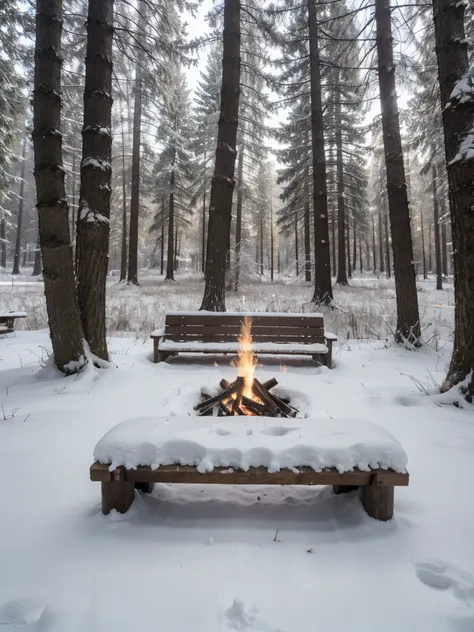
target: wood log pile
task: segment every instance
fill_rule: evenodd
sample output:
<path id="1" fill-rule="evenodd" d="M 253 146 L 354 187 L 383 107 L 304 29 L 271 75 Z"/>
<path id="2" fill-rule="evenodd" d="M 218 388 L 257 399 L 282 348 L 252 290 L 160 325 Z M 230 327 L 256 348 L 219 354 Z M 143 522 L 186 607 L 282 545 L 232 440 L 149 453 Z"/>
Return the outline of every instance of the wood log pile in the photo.
<path id="1" fill-rule="evenodd" d="M 203 390 L 201 394 L 202 401 L 194 407 L 199 416 L 250 416 L 287 417 L 296 417 L 298 411 L 291 406 L 287 398 L 281 398 L 270 392 L 278 383 L 275 377 L 262 384 L 255 377 L 252 384 L 252 398 L 244 396 L 244 377 L 239 377 L 231 384 L 224 379 L 220 381 L 221 392 L 214 396 L 211 396 Z"/>

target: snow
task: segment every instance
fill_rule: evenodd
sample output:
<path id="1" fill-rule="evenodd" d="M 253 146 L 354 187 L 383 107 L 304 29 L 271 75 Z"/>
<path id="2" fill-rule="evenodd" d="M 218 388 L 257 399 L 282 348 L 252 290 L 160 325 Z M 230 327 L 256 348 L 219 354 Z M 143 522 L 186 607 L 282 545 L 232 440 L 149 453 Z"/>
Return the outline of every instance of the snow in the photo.
<path id="1" fill-rule="evenodd" d="M 466 162 L 470 160 L 474 159 L 474 129 L 473 127 L 463 140 L 460 145 L 459 150 L 455 157 L 449 162 L 449 165 L 453 165 L 457 162 Z"/>
<path id="2" fill-rule="evenodd" d="M 464 103 L 474 98 L 474 65 L 457 81 L 449 97 L 448 106 L 452 105 L 456 105 L 459 103 Z"/>
<path id="3" fill-rule="evenodd" d="M 178 352 L 197 352 L 236 353 L 240 348 L 239 342 L 200 342 L 188 341 L 184 342 L 168 341 L 166 339 L 158 345 L 161 351 Z M 261 342 L 252 344 L 255 353 L 271 353 L 276 354 L 280 353 L 291 354 L 327 354 L 328 350 L 327 346 L 321 343 L 306 344 L 300 343 L 277 343 Z M 152 335 L 156 335 L 154 331 Z"/>
<path id="4" fill-rule="evenodd" d="M 8 312 L 0 312 L 0 318 L 23 318 L 27 317 L 25 312 L 17 311 L 12 311 Z"/>
<path id="5" fill-rule="evenodd" d="M 438 332 L 438 337 L 415 353 L 392 344 L 391 339 L 353 340 L 350 316 L 339 310 L 325 311 L 325 319 L 340 341 L 335 346 L 333 370 L 317 366 L 309 359 L 283 358 L 286 370 L 280 366 L 281 358 L 263 357 L 256 375 L 262 382 L 274 376 L 280 381 L 274 392 L 289 396 L 302 415 L 328 420 L 364 419 L 385 429 L 399 441 L 409 456 L 410 486 L 395 489 L 395 517 L 386 524 L 367 517 L 355 493 L 336 496 L 326 487 L 157 486 L 151 495 L 138 494 L 127 514 L 101 515 L 100 484 L 88 480 L 94 447 L 106 432 L 123 420 L 140 417 L 186 417 L 199 423 L 192 407 L 198 401 L 201 388 L 217 389 L 221 378 L 231 380 L 237 372 L 226 357 L 181 357 L 153 365 L 150 331 L 164 323 L 162 315 L 171 309 L 198 307 L 203 287 L 185 297 L 189 285 L 181 278 L 173 287 L 143 278 L 146 291 L 156 287 L 156 293 L 141 297 L 144 289 L 115 284 L 111 290 L 109 310 L 138 310 L 132 324 L 137 333 L 107 339 L 114 369 L 105 371 L 89 366 L 79 375 L 65 378 L 38 371 L 50 346 L 47 330 L 19 331 L 0 339 L 0 477 L 3 482 L 0 533 L 0 621 L 17 620 L 16 630 L 32 632 L 157 632 L 230 632 L 287 632 L 320 630 L 350 632 L 471 632 L 474 628 L 474 569 L 472 479 L 474 456 L 474 406 L 454 407 L 435 389 L 445 376 L 452 349 L 453 307 L 451 286 L 437 293 L 432 282 L 418 285 L 423 324 L 434 323 L 426 339 Z M 354 307 L 357 328 L 364 315 L 372 328 L 383 314 L 392 319 L 394 282 L 368 280 L 343 291 L 336 287 L 337 305 L 346 311 Z M 278 312 L 307 299 L 311 287 L 257 285 L 245 288 L 247 307 L 264 309 L 276 292 Z M 3 308 L 23 310 L 29 315 L 19 325 L 40 323 L 43 285 L 10 287 L 2 286 Z M 230 309 L 239 309 L 241 297 L 231 296 Z M 138 328 L 145 315 L 148 326 Z"/>
<path id="6" fill-rule="evenodd" d="M 83 159 L 82 163 L 82 167 L 86 167 L 90 166 L 97 169 L 104 170 L 102 171 L 110 170 L 111 167 L 110 162 L 90 156 Z"/>
<path id="7" fill-rule="evenodd" d="M 216 467 L 239 469 L 246 471 L 252 467 L 265 467 L 270 472 L 306 466 L 318 471 L 328 468 L 335 468 L 340 472 L 381 468 L 404 472 L 407 464 L 407 456 L 398 441 L 387 431 L 371 422 L 350 419 L 338 420 L 317 419 L 313 418 L 284 420 L 264 417 L 250 420 L 244 416 L 223 421 L 203 417 L 193 418 L 188 417 L 156 417 L 127 420 L 114 427 L 100 439 L 94 450 L 94 458 L 102 463 L 111 464 L 110 470 L 122 465 L 131 470 L 139 465 L 150 466 L 154 469 L 163 465 L 182 465 L 195 466 L 199 472 L 210 472 Z M 247 434 L 250 425 L 252 432 Z"/>
<path id="8" fill-rule="evenodd" d="M 101 222 L 109 224 L 109 219 L 97 211 L 92 209 L 82 200 L 82 205 L 80 209 L 79 219 L 86 222 L 91 223 L 97 223 Z"/>

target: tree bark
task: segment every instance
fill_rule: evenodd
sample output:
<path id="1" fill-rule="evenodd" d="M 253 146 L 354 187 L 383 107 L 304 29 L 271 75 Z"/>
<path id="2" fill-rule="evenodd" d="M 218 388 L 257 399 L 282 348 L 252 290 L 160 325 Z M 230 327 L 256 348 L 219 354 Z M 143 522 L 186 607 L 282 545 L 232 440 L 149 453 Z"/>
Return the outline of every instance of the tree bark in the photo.
<path id="1" fill-rule="evenodd" d="M 310 224 L 310 209 L 309 188 L 309 184 L 308 180 L 309 176 L 308 169 L 305 169 L 304 178 L 304 236 L 305 258 L 305 282 L 311 282 L 311 247 Z"/>
<path id="2" fill-rule="evenodd" d="M 356 225 L 356 221 L 353 215 L 353 224 L 352 228 L 353 234 L 353 258 L 352 269 L 354 273 L 356 271 L 357 261 L 357 244 Z"/>
<path id="3" fill-rule="evenodd" d="M 442 273 L 441 250 L 440 238 L 439 215 L 438 192 L 438 187 L 437 168 L 435 163 L 433 161 L 432 168 L 432 184 L 433 206 L 433 223 L 434 231 L 435 253 L 436 275 L 436 290 L 442 290 Z"/>
<path id="4" fill-rule="evenodd" d="M 92 353 L 104 360 L 108 360 L 106 333 L 106 281 L 107 277 L 110 224 L 111 166 L 112 137 L 111 133 L 112 87 L 113 0 L 88 0 L 86 68 L 84 102 L 83 146 L 81 168 L 81 183 L 79 207 L 77 222 L 76 253 L 78 284 L 77 288 L 79 305 L 84 334 Z"/>
<path id="5" fill-rule="evenodd" d="M 298 226 L 298 216 L 297 211 L 295 211 L 294 216 L 294 222 L 295 244 L 295 266 L 296 278 L 298 278 L 299 274 L 299 249 Z"/>
<path id="6" fill-rule="evenodd" d="M 127 276 L 127 259 L 128 255 L 127 240 L 128 231 L 127 220 L 127 202 L 126 171 L 125 148 L 125 129 L 123 113 L 121 111 L 121 125 L 122 147 L 122 226 L 121 249 L 121 258 L 120 281 L 125 281 Z"/>
<path id="7" fill-rule="evenodd" d="M 39 234 L 38 234 L 34 259 L 34 264 L 33 269 L 32 276 L 38 276 L 41 274 L 42 270 L 42 261 L 41 256 L 40 239 Z M 71 256 L 72 258 L 72 253 Z"/>
<path id="8" fill-rule="evenodd" d="M 163 194 L 161 204 L 161 241 L 160 264 L 160 273 L 163 277 L 164 271 L 164 261 L 165 239 L 165 198 Z"/>
<path id="9" fill-rule="evenodd" d="M 238 155 L 237 178 L 237 193 L 235 235 L 235 261 L 234 284 L 234 291 L 237 292 L 239 288 L 240 276 L 241 247 L 242 231 L 242 219 L 243 197 L 243 172 L 244 150 L 244 129 L 242 128 L 240 132 L 240 137 L 242 141 L 239 148 Z"/>
<path id="10" fill-rule="evenodd" d="M 207 194 L 205 174 L 204 175 L 203 191 L 202 212 L 202 222 L 201 245 L 201 270 L 204 274 L 205 270 L 205 266 L 206 244 L 206 200 Z M 206 152 L 204 158 L 204 163 L 206 166 Z"/>
<path id="11" fill-rule="evenodd" d="M 168 214 L 168 239 L 166 275 L 165 281 L 174 281 L 174 273 L 175 263 L 174 259 L 175 253 L 175 239 L 174 230 L 175 232 L 174 223 L 174 192 L 175 180 L 174 157 L 170 177 L 169 211 Z"/>
<path id="12" fill-rule="evenodd" d="M 447 233 L 446 224 L 444 221 L 441 225 L 441 229 L 442 251 L 442 269 L 444 277 L 447 278 L 448 276 L 448 267 L 447 244 Z"/>
<path id="13" fill-rule="evenodd" d="M 333 299 L 331 280 L 331 271 L 329 241 L 327 189 L 325 147 L 324 140 L 319 47 L 318 36 L 317 17 L 315 0 L 308 0 L 309 55 L 310 59 L 312 153 L 313 169 L 313 194 L 315 266 L 314 280 L 315 284 L 312 302 L 318 305 L 331 303 Z"/>
<path id="14" fill-rule="evenodd" d="M 463 77 L 466 85 L 469 79 L 468 45 L 464 28 L 465 3 L 454 0 L 433 0 L 436 47 L 448 177 L 454 265 L 455 313 L 455 334 L 453 355 L 443 388 L 446 389 L 460 382 L 473 370 L 474 364 L 474 214 L 472 210 L 474 195 L 474 159 L 463 152 L 462 144 L 467 142 L 474 126 L 474 98 L 458 91 Z M 474 381 L 471 379 L 470 388 L 471 398 L 474 392 Z"/>
<path id="15" fill-rule="evenodd" d="M 344 169 L 341 121 L 341 113 L 340 94 L 339 90 L 334 92 L 335 100 L 335 130 L 336 152 L 337 203 L 338 215 L 338 262 L 336 283 L 344 286 L 348 285 L 346 262 L 346 225 L 345 202 Z M 336 86 L 340 77 L 337 73 Z"/>
<path id="16" fill-rule="evenodd" d="M 264 273 L 264 251 L 263 247 L 264 241 L 264 225 L 263 216 L 261 216 L 260 219 L 260 276 L 263 277 Z"/>
<path id="17" fill-rule="evenodd" d="M 406 342 L 419 346 L 421 333 L 413 256 L 413 249 L 410 222 L 410 215 L 405 176 L 396 91 L 391 24 L 390 0 L 375 0 L 375 15 L 377 31 L 378 69 L 380 91 L 384 148 L 387 179 L 387 188 L 392 240 L 393 258 L 397 303 L 397 327 L 395 337 L 398 342 Z"/>
<path id="18" fill-rule="evenodd" d="M 372 224 L 372 241 L 373 263 L 373 269 L 374 275 L 377 271 L 376 248 L 375 227 L 375 222 L 373 214 L 371 218 Z"/>
<path id="19" fill-rule="evenodd" d="M 420 225 L 421 229 L 422 249 L 422 261 L 423 275 L 423 279 L 426 280 L 427 278 L 426 255 L 425 243 L 424 222 L 423 211 L 421 207 L 420 209 Z"/>
<path id="20" fill-rule="evenodd" d="M 87 362 L 84 352 L 82 330 L 75 286 L 74 272 L 62 157 L 62 140 L 60 132 L 61 92 L 61 64 L 62 0 L 37 0 L 34 93 L 33 92 L 35 174 L 37 193 L 37 205 L 39 221 L 39 235 L 44 268 L 44 282 L 47 310 L 55 364 L 63 373 L 70 374 L 78 372 Z"/>
<path id="21" fill-rule="evenodd" d="M 271 281 L 274 282 L 274 237 L 273 214 L 273 200 L 271 197 L 270 202 L 270 247 L 271 251 L 270 256 L 270 265 Z"/>
<path id="22" fill-rule="evenodd" d="M 390 248 L 391 248 L 389 239 L 388 218 L 388 214 L 385 201 L 384 199 L 384 224 L 385 240 L 386 262 L 386 270 L 387 278 L 391 278 L 391 269 Z"/>
<path id="23" fill-rule="evenodd" d="M 23 140 L 22 151 L 20 175 L 19 207 L 18 212 L 17 226 L 15 248 L 12 274 L 16 275 L 20 273 L 20 265 L 21 243 L 22 227 L 24 203 L 25 179 L 25 169 L 26 151 L 27 141 L 26 136 Z"/>
<path id="24" fill-rule="evenodd" d="M 2 268 L 6 271 L 7 260 L 6 239 L 6 226 L 5 211 L 2 211 L 2 217 L 0 221 L 0 245 L 1 249 L 0 256 L 0 263 Z"/>
<path id="25" fill-rule="evenodd" d="M 382 208 L 382 202 L 383 201 L 379 200 L 378 213 L 378 226 L 379 248 L 379 271 L 384 274 L 385 270 L 385 261 L 383 243 L 384 239 L 383 238 L 383 231 Z"/>
<path id="26" fill-rule="evenodd" d="M 232 200 L 235 183 L 235 166 L 240 88 L 240 0 L 224 0 L 223 67 L 221 93 L 221 101 L 214 175 L 212 180 L 208 230 L 208 236 L 204 295 L 201 309 L 212 311 L 225 311 L 226 271 L 226 261 L 230 243 L 230 230 L 232 211 Z"/>
<path id="27" fill-rule="evenodd" d="M 348 278 L 352 278 L 351 254 L 350 247 L 350 229 L 348 221 L 346 224 L 346 248 L 345 253 L 347 257 L 347 268 Z"/>

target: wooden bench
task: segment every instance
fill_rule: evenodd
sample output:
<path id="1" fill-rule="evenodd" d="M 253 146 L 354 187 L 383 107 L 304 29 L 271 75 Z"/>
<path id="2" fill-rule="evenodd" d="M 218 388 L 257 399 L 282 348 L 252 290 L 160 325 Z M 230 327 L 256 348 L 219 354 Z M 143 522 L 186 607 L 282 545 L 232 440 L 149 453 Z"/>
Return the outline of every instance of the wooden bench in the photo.
<path id="1" fill-rule="evenodd" d="M 207 353 L 216 354 L 236 353 L 239 348 L 238 339 L 245 316 L 252 317 L 252 330 L 253 344 L 256 355 L 266 354 L 283 355 L 309 355 L 315 360 L 325 364 L 328 368 L 332 368 L 332 346 L 337 337 L 333 334 L 324 331 L 323 315 L 319 313 L 304 314 L 248 313 L 218 313 L 201 311 L 167 313 L 164 329 L 154 331 L 151 335 L 154 346 L 154 363 L 164 361 L 167 357 L 181 353 Z"/>
<path id="2" fill-rule="evenodd" d="M 15 312 L 0 312 L 0 335 L 3 334 L 13 333 L 14 329 L 15 320 L 18 319 L 25 318 L 27 313 L 21 312 Z"/>
<path id="3" fill-rule="evenodd" d="M 132 469 L 120 467 L 111 472 L 109 465 L 96 462 L 90 467 L 90 479 L 101 483 L 102 491 L 102 512 L 108 515 L 113 508 L 120 513 L 125 513 L 133 501 L 136 490 L 146 493 L 151 493 L 154 483 L 218 484 L 245 485 L 332 485 L 335 495 L 358 489 L 362 505 L 369 516 L 384 521 L 392 519 L 394 508 L 394 486 L 409 486 L 409 472 L 399 473 L 392 470 L 376 469 L 368 471 L 355 470 L 342 473 L 333 468 L 317 472 L 308 467 L 300 467 L 295 470 L 286 469 L 273 473 L 262 467 L 245 470 L 229 470 L 229 468 L 215 468 L 212 472 L 201 473 L 193 466 L 162 466 L 155 469 L 143 466 Z"/>

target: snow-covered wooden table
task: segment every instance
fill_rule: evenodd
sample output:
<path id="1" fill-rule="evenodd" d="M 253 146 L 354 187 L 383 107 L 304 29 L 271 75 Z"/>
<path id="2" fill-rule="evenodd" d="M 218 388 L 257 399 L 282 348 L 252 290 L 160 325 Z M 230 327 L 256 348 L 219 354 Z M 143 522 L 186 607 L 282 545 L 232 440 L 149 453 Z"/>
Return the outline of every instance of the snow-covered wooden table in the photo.
<path id="1" fill-rule="evenodd" d="M 394 486 L 408 486 L 407 457 L 399 442 L 383 428 L 363 420 L 282 419 L 257 417 L 210 418 L 206 417 L 156 417 L 134 419 L 122 422 L 106 433 L 96 446 L 94 452 L 95 463 L 90 468 L 91 480 L 102 483 L 102 512 L 107 515 L 113 508 L 122 513 L 127 511 L 133 500 L 136 489 L 150 493 L 154 483 L 228 484 L 236 485 L 332 485 L 336 494 L 359 488 L 362 504 L 369 515 L 380 520 L 388 520 L 393 516 L 394 500 Z"/>

